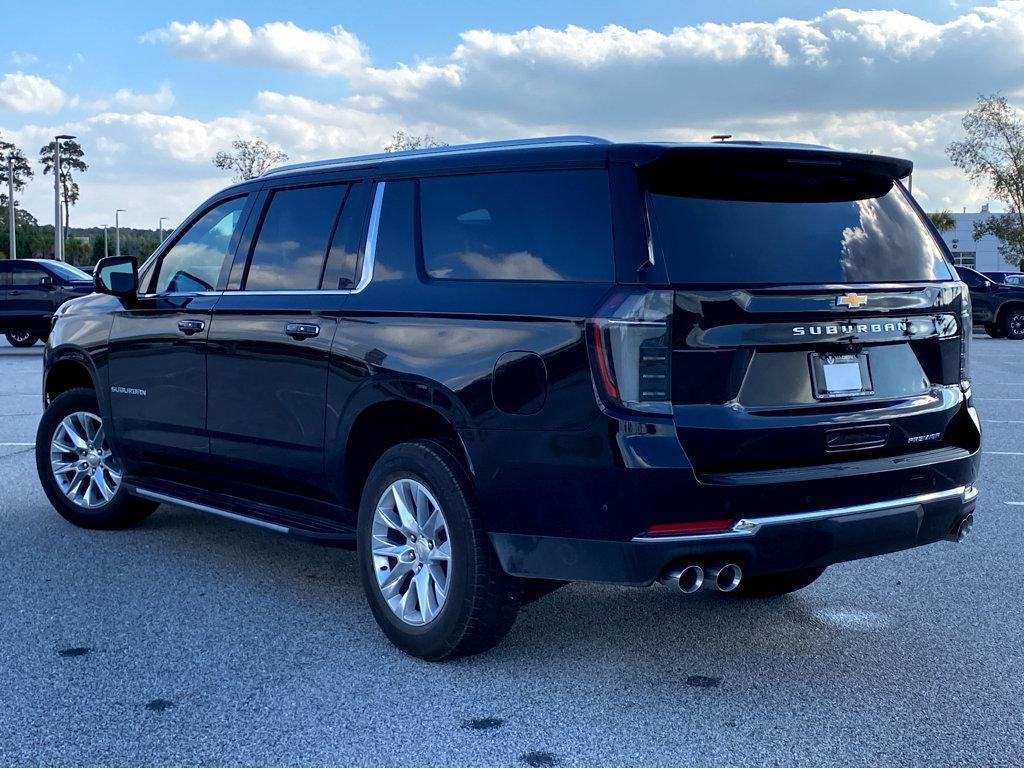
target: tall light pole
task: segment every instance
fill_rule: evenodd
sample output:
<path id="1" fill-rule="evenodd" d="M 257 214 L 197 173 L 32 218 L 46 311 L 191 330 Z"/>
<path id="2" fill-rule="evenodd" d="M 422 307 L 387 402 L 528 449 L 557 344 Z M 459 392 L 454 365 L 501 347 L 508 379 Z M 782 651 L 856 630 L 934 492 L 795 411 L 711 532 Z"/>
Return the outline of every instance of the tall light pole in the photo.
<path id="1" fill-rule="evenodd" d="M 115 255 L 120 256 L 120 238 L 119 217 L 119 213 L 127 211 L 124 209 L 116 209 L 115 214 Z"/>
<path id="2" fill-rule="evenodd" d="M 104 233 L 104 257 L 109 256 L 108 239 L 108 225 L 102 225 Z"/>
<path id="3" fill-rule="evenodd" d="M 13 149 L 9 154 L 7 160 L 8 186 L 8 193 L 9 205 L 8 209 L 9 217 L 9 258 L 13 259 L 17 259 L 16 242 L 16 218 L 14 193 L 15 189 L 14 184 L 14 166 Z"/>
<path id="4" fill-rule="evenodd" d="M 159 228 L 159 243 L 162 243 L 164 239 L 163 228 L 163 223 L 168 217 L 160 217 L 158 226 Z"/>
<path id="5" fill-rule="evenodd" d="M 54 254 L 55 260 L 64 261 L 64 256 L 63 226 L 61 214 L 61 179 L 60 156 L 60 141 L 75 139 L 75 136 L 62 134 L 55 137 L 54 146 L 53 161 L 55 204 Z"/>

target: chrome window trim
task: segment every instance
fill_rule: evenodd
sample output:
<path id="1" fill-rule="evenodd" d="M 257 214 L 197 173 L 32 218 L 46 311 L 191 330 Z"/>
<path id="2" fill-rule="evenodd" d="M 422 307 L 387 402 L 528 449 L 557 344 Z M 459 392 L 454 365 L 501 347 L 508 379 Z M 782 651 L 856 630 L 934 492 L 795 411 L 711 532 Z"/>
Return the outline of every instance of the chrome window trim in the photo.
<path id="1" fill-rule="evenodd" d="M 366 239 L 359 281 L 353 288 L 347 289 L 272 290 L 260 290 L 248 291 L 244 289 L 226 289 L 222 291 L 185 292 L 150 294 L 140 294 L 139 298 L 171 297 L 182 296 L 219 296 L 224 294 L 256 296 L 302 296 L 341 295 L 345 296 L 360 293 L 372 282 L 384 191 L 386 182 L 381 181 L 376 183 Z"/>
<path id="2" fill-rule="evenodd" d="M 713 533 L 670 536 L 659 536 L 641 535 L 632 539 L 634 543 L 662 543 L 711 541 L 754 536 L 762 527 L 799 523 L 880 511 L 918 504 L 923 504 L 958 497 L 965 503 L 972 501 L 978 496 L 978 489 L 972 485 L 957 487 L 949 490 L 878 502 L 823 510 L 740 519 L 728 531 Z"/>

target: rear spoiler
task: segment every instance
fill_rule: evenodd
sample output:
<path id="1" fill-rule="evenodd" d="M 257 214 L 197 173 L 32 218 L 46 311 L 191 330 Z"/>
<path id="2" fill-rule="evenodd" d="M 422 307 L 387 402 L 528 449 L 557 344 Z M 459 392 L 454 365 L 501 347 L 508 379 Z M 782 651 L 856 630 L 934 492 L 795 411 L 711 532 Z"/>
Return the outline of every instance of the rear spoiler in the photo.
<path id="1" fill-rule="evenodd" d="M 895 181 L 908 177 L 913 169 L 913 161 L 884 156 L 836 151 L 824 148 L 777 146 L 754 146 L 723 143 L 716 145 L 687 146 L 666 148 L 652 158 L 644 158 L 638 165 L 639 176 L 649 189 L 691 196 L 741 200 L 848 200 L 885 194 Z"/>
<path id="2" fill-rule="evenodd" d="M 728 142 L 713 145 L 685 146 L 666 148 L 650 161 L 640 163 L 641 170 L 652 170 L 657 166 L 679 162 L 695 166 L 770 169 L 778 170 L 804 168 L 809 170 L 817 169 L 834 173 L 864 176 L 882 177 L 892 180 L 901 180 L 909 176 L 913 169 L 913 162 L 907 159 L 871 154 L 843 152 L 824 148 L 804 147 L 754 146 Z"/>

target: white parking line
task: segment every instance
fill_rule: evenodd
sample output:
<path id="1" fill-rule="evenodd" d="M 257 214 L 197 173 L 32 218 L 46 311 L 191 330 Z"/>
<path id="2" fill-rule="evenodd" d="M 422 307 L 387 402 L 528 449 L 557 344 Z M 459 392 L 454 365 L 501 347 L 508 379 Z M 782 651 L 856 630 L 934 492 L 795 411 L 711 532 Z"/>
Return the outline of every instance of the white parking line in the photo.
<path id="1" fill-rule="evenodd" d="M 34 446 L 35 444 L 31 442 L 0 442 L 0 447 L 21 447 Z"/>
<path id="2" fill-rule="evenodd" d="M 993 420 L 985 419 L 982 421 L 986 424 L 1024 424 L 1024 420 Z"/>
<path id="3" fill-rule="evenodd" d="M 1009 398 L 987 397 L 976 397 L 975 400 L 986 401 L 1024 401 L 1024 398 Z"/>
<path id="4" fill-rule="evenodd" d="M 1024 456 L 1024 452 L 993 451 L 984 451 L 983 454 L 993 455 L 1016 456 Z"/>
<path id="5" fill-rule="evenodd" d="M 1024 502 L 1018 501 L 1006 501 L 1005 504 L 1013 506 L 1024 506 Z"/>

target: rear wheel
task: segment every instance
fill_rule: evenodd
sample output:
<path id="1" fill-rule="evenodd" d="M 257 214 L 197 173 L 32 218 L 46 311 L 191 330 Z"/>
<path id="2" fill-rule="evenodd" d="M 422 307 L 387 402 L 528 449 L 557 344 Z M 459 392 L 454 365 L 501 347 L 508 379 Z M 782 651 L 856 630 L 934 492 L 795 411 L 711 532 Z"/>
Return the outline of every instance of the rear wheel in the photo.
<path id="1" fill-rule="evenodd" d="M 5 334 L 7 341 L 14 347 L 24 348 L 34 346 L 39 339 L 39 336 L 29 331 L 16 331 Z"/>
<path id="2" fill-rule="evenodd" d="M 41 484 L 49 500 L 60 515 L 77 526 L 96 529 L 119 529 L 134 525 L 150 514 L 157 504 L 131 496 L 124 487 L 122 466 L 109 444 L 94 392 L 85 388 L 76 388 L 60 395 L 48 406 L 39 423 L 35 447 L 37 470 Z"/>
<path id="3" fill-rule="evenodd" d="M 763 598 L 779 596 L 800 590 L 810 585 L 824 573 L 825 567 L 807 569 L 752 577 L 744 577 L 733 594 L 738 596 Z"/>
<path id="4" fill-rule="evenodd" d="M 1003 317 L 1001 325 L 1004 335 L 1008 338 L 1017 340 L 1024 339 L 1024 308 L 1016 307 L 1006 311 Z"/>
<path id="5" fill-rule="evenodd" d="M 988 323 L 984 325 L 985 332 L 992 338 L 1004 338 L 1004 333 L 1000 326 L 994 324 Z"/>
<path id="6" fill-rule="evenodd" d="M 429 439 L 397 445 L 385 452 L 372 469 L 362 494 L 357 532 L 358 557 L 363 586 L 376 621 L 394 645 L 411 655 L 429 660 L 441 660 L 478 653 L 495 646 L 512 627 L 520 605 L 520 586 L 503 571 L 480 522 L 471 481 L 463 465 L 445 445 Z"/>

